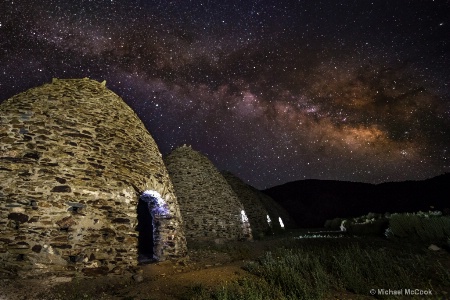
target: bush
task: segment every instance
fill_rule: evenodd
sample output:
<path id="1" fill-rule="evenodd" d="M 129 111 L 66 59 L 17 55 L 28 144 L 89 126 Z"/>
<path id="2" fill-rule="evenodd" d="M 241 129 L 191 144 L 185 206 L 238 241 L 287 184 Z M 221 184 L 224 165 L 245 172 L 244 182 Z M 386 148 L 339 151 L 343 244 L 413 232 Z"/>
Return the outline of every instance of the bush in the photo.
<path id="1" fill-rule="evenodd" d="M 341 283 L 347 290 L 360 294 L 367 294 L 369 287 L 373 288 L 394 287 L 409 286 L 413 285 L 411 281 L 412 276 L 415 272 L 414 268 L 401 259 L 392 257 L 374 249 L 363 249 L 355 244 L 345 249 L 339 249 L 335 255 L 327 262 L 332 273 Z"/>
<path id="2" fill-rule="evenodd" d="M 407 238 L 411 240 L 418 241 L 438 243 L 444 243 L 450 236 L 450 216 L 434 215 L 435 216 L 412 214 L 396 214 L 391 216 L 389 226 L 392 236 L 400 238 Z"/>
<path id="3" fill-rule="evenodd" d="M 366 223 L 359 223 L 349 224 L 349 226 L 346 226 L 347 230 L 348 233 L 356 235 L 375 235 L 380 236 L 384 234 L 386 230 L 389 226 L 389 220 L 385 219 L 379 219 L 374 221 Z"/>
<path id="4" fill-rule="evenodd" d="M 290 299 L 318 299 L 323 298 L 324 294 L 331 288 L 331 279 L 320 262 L 318 257 L 312 253 L 308 253 L 301 251 L 282 249 L 273 254 L 269 252 L 257 263 L 252 263 L 247 265 L 247 270 L 253 274 L 265 279 L 271 286 L 280 287 L 286 297 Z"/>
<path id="5" fill-rule="evenodd" d="M 227 285 L 218 290 L 213 294 L 211 298 L 206 298 L 209 299 L 225 300 L 238 299 L 255 300 L 278 299 L 282 300 L 286 299 L 280 287 L 270 285 L 268 282 L 262 279 L 257 279 L 243 278 L 245 279 L 238 280 Z"/>

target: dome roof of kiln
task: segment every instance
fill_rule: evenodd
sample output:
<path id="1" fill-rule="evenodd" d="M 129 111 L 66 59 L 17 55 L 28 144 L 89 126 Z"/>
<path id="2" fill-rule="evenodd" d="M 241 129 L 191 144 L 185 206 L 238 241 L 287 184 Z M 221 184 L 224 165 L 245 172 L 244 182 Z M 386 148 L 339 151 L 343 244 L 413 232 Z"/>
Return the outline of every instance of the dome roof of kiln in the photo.
<path id="1" fill-rule="evenodd" d="M 164 160 L 175 188 L 185 225 L 186 238 L 199 239 L 214 239 L 218 238 L 231 239 L 251 238 L 251 231 L 249 227 L 248 220 L 243 206 L 232 189 L 224 178 L 209 159 L 201 153 L 194 150 L 189 146 L 184 145 L 172 151 Z"/>

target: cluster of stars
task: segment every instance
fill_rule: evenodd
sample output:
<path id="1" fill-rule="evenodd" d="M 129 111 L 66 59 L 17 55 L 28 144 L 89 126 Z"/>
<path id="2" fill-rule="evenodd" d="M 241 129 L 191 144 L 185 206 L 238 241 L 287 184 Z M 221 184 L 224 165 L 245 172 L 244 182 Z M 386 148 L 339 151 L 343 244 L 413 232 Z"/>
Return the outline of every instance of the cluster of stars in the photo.
<path id="1" fill-rule="evenodd" d="M 105 79 L 109 88 L 121 96 L 139 115 L 164 154 L 183 144 L 189 144 L 209 157 L 219 169 L 227 169 L 259 189 L 290 181 L 310 178 L 375 182 L 426 178 L 450 171 L 449 153 L 450 141 L 450 63 L 448 31 L 448 5 L 443 1 L 404 4 L 401 0 L 375 2 L 343 1 L 336 3 L 328 1 L 191 1 L 131 1 L 119 0 L 82 1 L 51 0 L 44 6 L 38 1 L 19 2 L 6 0 L 0 4 L 0 101 L 28 88 L 51 81 L 51 77 Z"/>

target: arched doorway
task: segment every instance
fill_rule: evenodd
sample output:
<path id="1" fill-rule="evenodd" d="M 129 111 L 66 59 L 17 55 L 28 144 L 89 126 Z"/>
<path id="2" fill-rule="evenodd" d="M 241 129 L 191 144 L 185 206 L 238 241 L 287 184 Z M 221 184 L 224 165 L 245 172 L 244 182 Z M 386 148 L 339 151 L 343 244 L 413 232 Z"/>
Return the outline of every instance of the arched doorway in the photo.
<path id="1" fill-rule="evenodd" d="M 137 210 L 138 226 L 137 224 L 138 236 L 138 263 L 143 264 L 153 262 L 153 253 L 154 242 L 153 235 L 153 218 L 150 212 L 149 206 L 145 201 L 140 198 L 138 203 Z"/>
<path id="2" fill-rule="evenodd" d="M 151 190 L 144 191 L 140 197 L 137 210 L 138 210 L 138 224 L 137 228 L 139 233 L 138 242 L 138 261 L 142 264 L 157 261 L 165 260 L 163 249 L 166 242 L 160 242 L 166 239 L 161 236 L 163 229 L 168 227 L 168 220 L 172 218 L 169 208 L 167 204 L 158 192 Z"/>

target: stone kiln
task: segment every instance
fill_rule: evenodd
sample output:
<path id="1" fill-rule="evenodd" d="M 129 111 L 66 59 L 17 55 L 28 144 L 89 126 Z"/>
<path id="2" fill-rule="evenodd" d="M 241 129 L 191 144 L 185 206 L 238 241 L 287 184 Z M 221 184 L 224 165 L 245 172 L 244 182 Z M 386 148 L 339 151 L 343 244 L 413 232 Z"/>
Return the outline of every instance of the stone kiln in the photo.
<path id="1" fill-rule="evenodd" d="M 251 239 L 251 228 L 243 206 L 239 201 L 236 195 L 224 178 L 208 158 L 193 149 L 189 146 L 185 145 L 174 150 L 164 159 L 175 189 L 184 221 L 186 238 L 189 240 L 242 239 Z"/>
<path id="2" fill-rule="evenodd" d="M 240 201 L 244 206 L 246 212 L 248 216 L 252 231 L 254 237 L 261 237 L 271 233 L 273 225 L 269 213 L 260 200 L 260 194 L 261 192 L 256 189 L 245 183 L 240 179 L 229 172 L 223 171 L 221 173 L 238 197 Z"/>
<path id="3" fill-rule="evenodd" d="M 272 224 L 272 228 L 276 231 L 292 228 L 296 228 L 297 226 L 293 219 L 287 211 L 279 204 L 273 199 L 269 196 L 263 193 L 264 192 L 259 192 L 258 195 L 259 199 L 263 205 L 267 210 Z"/>
<path id="4" fill-rule="evenodd" d="M 277 232 L 285 228 L 294 228 L 295 224 L 286 210 L 277 203 L 270 197 L 253 187 L 245 183 L 239 178 L 227 171 L 223 171 L 222 174 L 234 191 L 244 206 L 249 218 L 253 234 L 263 235 L 269 233 Z M 282 223 L 285 227 L 281 227 Z"/>
<path id="5" fill-rule="evenodd" d="M 62 80 L 54 79 L 52 83 L 29 90 L 4 101 L 0 106 L 0 271 L 29 277 L 46 273 L 59 273 L 79 271 L 86 275 L 119 273 L 138 264 L 138 254 L 147 259 L 165 260 L 186 255 L 186 245 L 178 203 L 160 153 L 153 139 L 135 113 L 115 94 L 106 88 L 104 83 L 87 79 L 73 80 Z"/>

